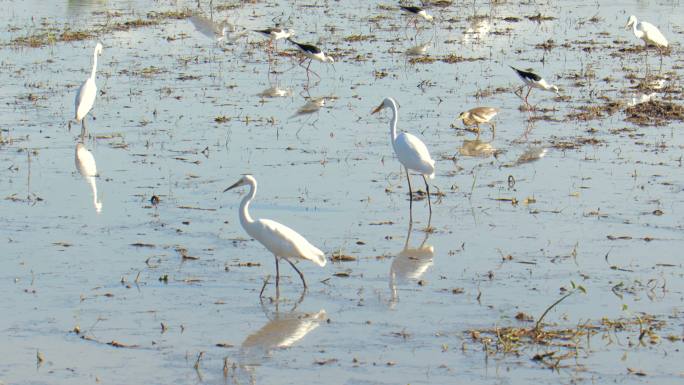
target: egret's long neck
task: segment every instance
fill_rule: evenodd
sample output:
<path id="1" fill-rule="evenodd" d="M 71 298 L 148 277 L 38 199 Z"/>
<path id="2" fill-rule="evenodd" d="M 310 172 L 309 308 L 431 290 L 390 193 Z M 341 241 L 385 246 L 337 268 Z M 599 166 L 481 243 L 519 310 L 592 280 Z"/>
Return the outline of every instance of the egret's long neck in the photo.
<path id="1" fill-rule="evenodd" d="M 641 38 L 643 35 L 643 33 L 637 29 L 637 21 L 635 20 L 636 21 L 632 24 L 633 30 L 633 32 L 637 38 Z"/>
<path id="2" fill-rule="evenodd" d="M 398 114 L 398 110 L 396 105 L 393 101 L 391 105 L 392 113 L 393 113 L 392 118 L 390 122 L 390 135 L 393 143 L 397 136 L 397 130 Z"/>
<path id="3" fill-rule="evenodd" d="M 92 192 L 93 200 L 94 208 L 95 206 L 97 212 L 101 211 L 102 204 L 101 203 L 98 199 L 98 195 L 96 183 L 96 179 L 94 176 L 90 176 L 86 178 L 88 179 L 87 180 L 90 185 Z"/>
<path id="4" fill-rule="evenodd" d="M 98 54 L 96 49 L 93 55 L 93 65 L 90 77 L 94 80 L 96 75 L 97 61 L 98 60 L 97 58 Z"/>
<path id="5" fill-rule="evenodd" d="M 246 228 L 255 221 L 252 218 L 249 213 L 249 205 L 251 201 L 256 195 L 257 187 L 256 182 L 250 184 L 250 190 L 248 194 L 242 199 L 240 206 L 240 212 L 239 214 L 241 223 L 244 228 Z"/>

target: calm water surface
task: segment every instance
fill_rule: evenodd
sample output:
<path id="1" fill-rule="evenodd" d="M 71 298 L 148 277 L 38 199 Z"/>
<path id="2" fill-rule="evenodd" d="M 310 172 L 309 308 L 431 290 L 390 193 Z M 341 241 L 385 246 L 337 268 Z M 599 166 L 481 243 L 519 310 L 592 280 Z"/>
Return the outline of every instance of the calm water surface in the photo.
<path id="1" fill-rule="evenodd" d="M 216 2 L 197 11 L 197 1 L 14 1 L 1 1 L 2 142 L 0 146 L 1 309 L 0 384 L 149 383 L 493 384 L 564 383 L 682 383 L 683 221 L 682 122 L 643 128 L 626 121 L 623 111 L 588 122 L 565 118 L 582 107 L 607 99 L 628 102 L 639 96 L 634 81 L 660 69 L 658 57 L 619 50 L 641 44 L 623 25 L 630 13 L 658 25 L 674 46 L 660 71 L 677 92 L 657 96 L 681 99 L 682 50 L 681 4 L 677 1 L 471 3 L 429 8 L 438 20 L 417 32 L 393 2 L 359 1 Z M 538 317 L 572 282 L 584 285 L 588 294 L 572 296 L 548 314 L 545 321 L 563 326 L 648 312 L 666 321 L 662 334 L 676 337 L 645 346 L 628 344 L 638 338 L 638 327 L 608 340 L 597 335 L 572 363 L 551 372 L 530 358 L 553 347 L 529 347 L 520 355 L 498 355 L 488 359 L 467 331 L 508 325 L 529 326 L 514 319 L 519 311 Z M 244 189 L 221 193 L 244 173 L 253 173 L 260 185 L 251 215 L 285 222 L 326 252 L 355 256 L 356 261 L 329 263 L 323 270 L 310 263 L 300 263 L 311 289 L 301 297 L 299 277 L 284 263 L 281 302 L 258 301 L 263 279 L 274 272 L 273 257 L 241 229 L 236 212 Z M 422 137 L 437 162 L 431 231 L 427 234 L 427 202 L 414 202 L 414 227 L 409 228 L 406 180 L 389 144 L 388 113 L 369 114 L 388 95 L 400 102 L 399 127 Z M 96 193 L 74 164 L 80 126 L 70 122 L 76 89 L 89 74 L 93 48 L 98 38 L 105 47 L 98 64 L 98 94 L 85 143 L 97 162 Z M 319 82 L 285 54 L 269 64 L 262 36 L 238 30 L 269 27 L 277 22 L 297 30 L 296 40 L 318 44 L 336 58 L 335 66 L 313 63 Z M 112 24 L 152 19 L 163 12 L 191 10 L 240 27 L 222 44 L 200 33 L 186 17 L 162 19 L 153 25 L 116 30 Z M 508 65 L 534 69 L 562 89 L 562 98 L 536 89 L 529 98 L 538 110 L 525 112 L 513 91 L 520 83 Z M 483 127 L 480 143 L 455 120 L 460 111 L 480 105 L 500 107 L 495 138 Z M 49 45 L 21 47 L 16 39 L 49 33 L 56 37 Z M 301 114 L 297 110 L 314 97 L 329 97 L 317 112 Z M 93 38 L 64 42 L 58 37 L 65 31 L 89 31 Z M 404 52 L 427 42 L 427 51 L 417 63 Z M 525 153 L 546 150 L 543 159 L 518 161 Z M 285 89 L 283 98 L 259 96 L 271 88 Z M 543 22 L 527 19 L 539 14 L 554 17 Z M 279 52 L 293 52 L 287 43 L 278 42 Z M 268 284 L 265 295 L 273 298 L 276 288 Z M 413 177 L 413 187 L 423 189 L 421 178 Z M 647 376 L 629 374 L 628 368 L 642 370 Z M 552 39 L 553 49 L 536 47 Z"/>

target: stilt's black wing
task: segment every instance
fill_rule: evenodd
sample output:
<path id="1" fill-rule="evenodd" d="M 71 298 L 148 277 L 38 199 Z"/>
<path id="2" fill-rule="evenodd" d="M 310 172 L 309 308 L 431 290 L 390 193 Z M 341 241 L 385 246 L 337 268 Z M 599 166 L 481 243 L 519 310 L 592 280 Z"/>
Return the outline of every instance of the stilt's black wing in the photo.
<path id="1" fill-rule="evenodd" d="M 423 10 L 422 8 L 415 6 L 406 6 L 400 5 L 400 8 L 405 11 L 410 13 L 417 14 Z"/>
<path id="2" fill-rule="evenodd" d="M 521 70 L 516 68 L 509 65 L 509 67 L 513 69 L 521 78 L 523 78 L 534 81 L 540 81 L 542 78 L 538 75 L 532 72 L 526 71 Z"/>
<path id="3" fill-rule="evenodd" d="M 291 39 L 287 40 L 296 45 L 303 51 L 307 52 L 311 54 L 319 54 L 322 52 L 321 49 L 313 45 L 307 44 L 299 43 Z"/>

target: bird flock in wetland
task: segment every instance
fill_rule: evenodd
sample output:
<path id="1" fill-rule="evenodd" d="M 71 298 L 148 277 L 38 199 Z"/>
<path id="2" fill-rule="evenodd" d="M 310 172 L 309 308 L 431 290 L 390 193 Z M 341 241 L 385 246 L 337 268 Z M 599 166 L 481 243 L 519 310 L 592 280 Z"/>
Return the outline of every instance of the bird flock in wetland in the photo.
<path id="1" fill-rule="evenodd" d="M 257 179 L 251 175 L 244 175 L 225 191 L 244 186 L 250 187 L 239 207 L 240 223 L 248 235 L 259 242 L 274 255 L 276 268 L 276 289 L 280 280 L 279 262 L 283 260 L 293 267 L 301 279 L 303 286 L 307 287 L 304 276 L 295 264 L 299 261 L 307 260 L 321 267 L 326 265 L 325 254 L 296 231 L 280 223 L 267 219 L 253 219 L 248 208 L 257 191 Z M 402 100 L 402 95 L 393 95 L 387 97 L 369 113 L 374 114 L 386 109 L 391 111 L 389 139 L 395 156 L 405 171 L 408 185 L 409 217 L 412 223 L 414 194 L 411 184 L 411 173 L 419 174 L 425 185 L 429 213 L 428 226 L 432 217 L 432 203 L 430 199 L 430 180 L 439 176 L 439 168 L 423 140 L 408 132 L 401 132 L 398 128 L 398 118 L 399 105 L 396 100 Z M 87 116 L 95 105 L 97 92 L 96 77 L 98 58 L 105 48 L 98 41 L 92 55 L 92 69 L 90 75 L 82 84 L 75 97 L 74 120 L 82 124 L 81 140 L 77 146 L 75 156 L 77 168 L 83 177 L 87 179 L 92 187 L 94 204 L 99 213 L 103 204 L 97 198 L 97 188 L 95 182 L 97 170 L 93 156 L 82 143 L 87 134 Z M 278 53 L 278 41 L 286 42 L 300 54 L 298 65 L 305 69 L 308 82 L 312 73 L 321 82 L 321 75 L 310 67 L 314 63 L 333 64 L 336 60 L 323 49 L 313 44 L 296 40 L 296 31 L 282 26 L 272 26 L 248 31 L 263 36 L 268 40 L 266 50 L 270 56 Z M 534 88 L 561 95 L 559 87 L 550 83 L 532 69 L 522 69 L 510 63 L 513 73 L 524 83 L 513 92 L 524 102 L 524 108 L 531 110 L 535 108 L 528 100 Z M 459 113 L 464 109 L 454 108 L 455 119 L 461 120 L 466 127 L 475 127 L 478 140 L 480 136 L 480 125 L 488 125 L 495 136 L 495 118 L 501 110 L 490 106 L 476 106 Z M 668 41 L 655 25 L 639 20 L 633 15 L 628 18 L 625 28 L 630 29 L 638 39 L 642 40 L 647 48 L 653 45 L 661 54 L 670 46 Z M 201 16 L 193 16 L 191 20 L 197 29 L 220 42 L 226 39 L 232 34 L 244 35 L 245 31 L 228 24 L 213 25 L 211 21 Z M 395 7 L 398 12 L 404 12 L 408 17 L 408 24 L 418 28 L 419 23 L 436 23 L 440 18 L 421 6 L 400 4 Z"/>

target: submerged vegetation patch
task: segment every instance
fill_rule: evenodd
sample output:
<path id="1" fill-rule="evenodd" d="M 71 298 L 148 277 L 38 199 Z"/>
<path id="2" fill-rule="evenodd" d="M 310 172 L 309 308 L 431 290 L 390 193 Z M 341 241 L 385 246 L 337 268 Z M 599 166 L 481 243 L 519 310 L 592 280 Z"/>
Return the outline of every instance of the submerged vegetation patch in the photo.
<path id="1" fill-rule="evenodd" d="M 673 120 L 684 121 L 684 106 L 671 102 L 656 100 L 652 100 L 647 102 L 637 104 L 626 109 L 625 112 L 627 116 L 626 120 L 641 126 L 655 126 L 664 125 Z"/>
<path id="2" fill-rule="evenodd" d="M 179 20 L 188 18 L 192 16 L 192 11 L 187 9 L 176 11 L 148 12 L 144 18 L 139 18 L 122 21 L 118 21 L 85 30 L 72 30 L 68 24 L 60 26 L 45 24 L 43 28 L 23 36 L 19 36 L 10 40 L 9 45 L 17 48 L 22 47 L 37 48 L 62 42 L 78 41 L 87 40 L 109 33 L 117 31 L 126 31 L 135 28 L 147 27 L 161 24 L 164 20 Z M 112 17 L 122 17 L 121 13 L 113 13 Z"/>
<path id="3" fill-rule="evenodd" d="M 664 339 L 674 343 L 683 341 L 681 336 L 670 334 L 664 336 L 660 335 L 667 324 L 664 320 L 652 315 L 641 313 L 627 318 L 611 319 L 605 318 L 595 321 L 587 321 L 574 327 L 555 327 L 542 329 L 534 326 L 527 327 L 509 326 L 468 330 L 465 335 L 472 341 L 481 344 L 483 349 L 488 356 L 509 355 L 521 356 L 531 349 L 537 349 L 532 356 L 532 360 L 548 368 L 556 369 L 566 366 L 565 361 L 572 362 L 572 366 L 581 364 L 574 361 L 580 357 L 580 351 L 583 358 L 592 351 L 592 337 L 597 336 L 607 345 L 616 343 L 618 338 L 623 337 L 627 340 L 626 347 L 655 345 L 661 343 Z M 522 322 L 531 322 L 532 318 L 524 313 L 519 313 L 515 318 Z"/>

